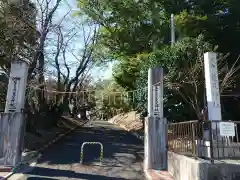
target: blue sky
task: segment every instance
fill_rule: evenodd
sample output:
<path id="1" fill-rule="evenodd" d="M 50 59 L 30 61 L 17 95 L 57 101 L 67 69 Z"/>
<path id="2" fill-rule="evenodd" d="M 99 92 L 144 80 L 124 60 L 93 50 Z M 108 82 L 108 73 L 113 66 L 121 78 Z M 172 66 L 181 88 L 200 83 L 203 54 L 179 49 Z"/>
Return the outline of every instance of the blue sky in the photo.
<path id="1" fill-rule="evenodd" d="M 67 19 L 62 24 L 63 28 L 66 29 L 66 33 L 67 32 L 76 26 L 74 22 L 78 22 L 81 21 L 71 15 L 78 10 L 76 3 L 76 0 L 63 0 L 54 17 L 53 22 L 54 23 L 58 24 L 58 22 L 62 21 L 62 20 L 71 9 L 71 12 L 67 15 Z M 96 67 L 94 68 L 90 71 L 92 75 L 95 80 L 102 79 L 106 79 L 111 78 L 112 74 L 112 71 L 113 63 L 108 63 L 104 68 Z M 79 50 L 83 47 L 83 40 L 81 32 L 81 30 L 73 40 L 72 40 L 70 48 L 74 50 L 73 51 L 75 55 L 79 54 Z M 67 53 L 66 55 L 67 55 L 68 62 L 72 64 L 71 66 L 71 70 L 72 74 L 74 74 L 78 63 L 74 57 L 71 53 Z M 49 65 L 48 69 L 51 71 L 49 74 L 53 74 L 55 72 L 52 72 L 54 68 Z M 54 51 L 56 49 L 53 47 L 48 47 L 49 52 L 50 51 Z M 57 0 L 52 0 L 52 4 L 53 3 Z M 52 58 L 50 56 L 49 60 L 50 62 Z M 43 0 L 38 0 L 41 1 Z"/>

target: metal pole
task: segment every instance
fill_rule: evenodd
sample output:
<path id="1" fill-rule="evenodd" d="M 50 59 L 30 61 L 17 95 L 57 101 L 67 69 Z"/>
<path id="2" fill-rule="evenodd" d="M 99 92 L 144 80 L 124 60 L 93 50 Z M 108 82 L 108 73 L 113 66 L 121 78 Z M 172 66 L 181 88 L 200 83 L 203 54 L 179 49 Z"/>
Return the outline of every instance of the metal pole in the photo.
<path id="1" fill-rule="evenodd" d="M 171 44 L 172 46 L 175 42 L 175 29 L 174 18 L 174 14 L 171 14 Z"/>

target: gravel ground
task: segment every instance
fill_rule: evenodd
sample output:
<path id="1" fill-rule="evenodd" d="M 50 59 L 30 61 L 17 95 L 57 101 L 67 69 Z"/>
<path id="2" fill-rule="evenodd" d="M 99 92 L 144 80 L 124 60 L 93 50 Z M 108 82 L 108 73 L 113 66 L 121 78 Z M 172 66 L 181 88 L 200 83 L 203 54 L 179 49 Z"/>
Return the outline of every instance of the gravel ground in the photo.
<path id="1" fill-rule="evenodd" d="M 25 175 L 24 179 L 32 180 L 36 180 L 40 179 L 45 180 L 81 179 L 96 180 L 123 180 L 127 179 L 132 180 L 141 180 L 145 179 L 142 167 L 143 155 L 143 145 L 142 141 L 133 136 L 129 133 L 110 123 L 101 121 L 95 121 L 85 125 L 66 137 L 65 140 L 55 145 L 49 150 L 45 151 L 39 162 L 33 170 L 33 171 Z M 100 148 L 96 145 L 87 145 L 84 149 L 84 160 L 83 164 L 79 164 L 80 158 L 80 150 L 82 143 L 88 141 L 101 142 L 104 147 L 104 154 L 103 165 L 99 165 L 99 158 Z"/>

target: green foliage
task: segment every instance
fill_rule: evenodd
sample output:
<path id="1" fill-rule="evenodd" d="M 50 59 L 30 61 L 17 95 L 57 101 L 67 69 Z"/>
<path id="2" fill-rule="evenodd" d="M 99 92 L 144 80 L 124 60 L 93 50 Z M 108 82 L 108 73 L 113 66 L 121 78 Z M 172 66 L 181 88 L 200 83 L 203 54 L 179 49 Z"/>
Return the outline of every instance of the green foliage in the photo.
<path id="1" fill-rule="evenodd" d="M 32 50 L 31 46 L 36 44 L 36 32 L 35 21 L 34 17 L 36 9 L 32 3 L 22 4 L 24 5 L 14 4 L 2 3 L 0 11 L 0 38 L 1 42 L 0 49 L 0 67 L 7 69 L 10 67 L 10 61 L 16 57 L 16 55 L 20 55 L 23 57 L 28 58 L 31 62 L 32 54 Z"/>
<path id="2" fill-rule="evenodd" d="M 143 85 L 147 83 L 147 70 L 152 67 L 163 67 L 167 70 L 167 74 L 165 76 L 165 91 L 165 112 L 169 115 L 170 119 L 175 119 L 175 116 L 181 117 L 180 114 L 184 114 L 190 118 L 200 118 L 201 110 L 205 103 L 204 101 L 205 91 L 204 68 L 204 63 L 203 56 L 204 52 L 210 52 L 216 49 L 209 43 L 204 41 L 203 35 L 199 35 L 197 38 L 193 38 L 187 37 L 182 39 L 177 42 L 172 46 L 167 46 L 149 55 L 147 60 L 142 61 L 141 67 L 140 71 L 142 72 L 139 83 L 138 88 L 142 87 Z M 220 91 L 233 87 L 233 80 L 235 75 L 233 72 L 240 69 L 237 65 L 233 67 L 234 71 L 231 71 L 230 69 L 229 63 L 227 63 L 226 58 L 219 54 L 218 61 L 218 65 L 220 85 Z"/>
<path id="3" fill-rule="evenodd" d="M 187 36 L 191 37 L 195 37 L 202 33 L 204 33 L 205 29 L 201 27 L 204 27 L 205 23 L 207 23 L 207 16 L 203 16 L 199 15 L 200 16 L 189 14 L 185 9 L 184 11 L 176 15 L 174 19 L 175 19 L 175 23 L 177 30 L 177 34 L 181 37 L 185 37 Z"/>
<path id="4" fill-rule="evenodd" d="M 108 119 L 120 112 L 126 112 L 130 110 L 130 106 L 129 105 L 131 101 L 125 92 L 126 91 L 114 81 L 109 79 L 110 80 L 106 80 L 100 81 L 96 84 L 96 91 L 95 95 L 96 99 L 96 105 L 97 111 L 101 117 L 105 118 L 103 119 Z"/>
<path id="5" fill-rule="evenodd" d="M 187 107 L 189 111 L 195 112 L 196 118 L 199 118 L 201 108 L 204 104 L 204 88 L 203 59 L 203 54 L 208 51 L 212 51 L 213 49 L 210 44 L 204 41 L 202 36 L 195 38 L 184 38 L 176 43 L 172 46 L 168 46 L 158 51 L 154 54 L 155 58 L 152 58 L 149 63 L 151 67 L 161 66 L 167 68 L 168 72 L 165 78 L 165 82 L 168 93 L 166 99 L 167 103 L 172 103 L 173 108 L 179 108 L 185 104 L 185 108 Z M 173 103 L 173 96 L 176 97 L 175 101 L 177 102 Z M 170 97 L 171 101 L 167 102 Z M 170 108 L 168 111 L 171 112 Z M 177 105 L 177 107 L 174 106 Z"/>
<path id="6" fill-rule="evenodd" d="M 140 62 L 135 58 L 131 58 L 127 59 L 124 59 L 118 63 L 119 64 L 115 66 L 113 70 L 113 76 L 115 80 L 119 85 L 127 90 L 132 90 L 136 88 L 135 82 L 138 76 L 139 72 L 139 68 Z"/>
<path id="7" fill-rule="evenodd" d="M 199 113 L 204 104 L 205 90 L 204 86 L 203 63 L 203 54 L 208 51 L 216 51 L 215 45 L 218 47 L 217 51 L 224 54 L 230 53 L 227 59 L 220 54 L 219 58 L 219 70 L 220 86 L 222 91 L 227 88 L 232 89 L 235 81 L 235 72 L 229 73 L 240 52 L 238 46 L 240 39 L 239 29 L 240 13 L 238 9 L 240 5 L 240 1 L 226 0 L 202 1 L 196 0 L 184 1 L 178 0 L 172 1 L 166 0 L 136 1 L 132 0 L 114 1 L 104 0 L 100 1 L 78 0 L 81 13 L 89 20 L 101 25 L 101 31 L 99 39 L 99 43 L 104 49 L 104 53 L 110 58 L 118 61 L 114 69 L 114 80 L 122 87 L 127 90 L 135 90 L 146 86 L 147 82 L 147 71 L 149 67 L 162 66 L 168 70 L 165 80 L 166 85 L 165 90 L 165 113 L 171 119 L 178 120 L 199 118 Z M 177 43 L 173 47 L 169 46 L 170 38 L 170 30 L 169 26 L 171 13 L 174 13 L 175 17 Z M 142 107 L 146 107 L 146 99 L 141 97 L 137 99 L 137 104 Z M 238 72 L 238 62 L 236 62 L 234 69 Z M 239 86 L 238 82 L 235 86 Z M 227 105 L 231 106 L 231 103 Z"/>
<path id="8" fill-rule="evenodd" d="M 164 10 L 160 7 L 158 2 L 155 6 L 150 2 L 136 1 L 132 0 L 116 1 L 103 0 L 99 4 L 98 1 L 84 0 L 79 0 L 78 3 L 82 13 L 95 22 L 102 26 L 100 42 L 106 47 L 108 47 L 110 53 L 116 56 L 123 56 L 121 55 L 130 56 L 134 55 L 137 53 L 142 52 L 151 51 L 153 47 L 153 43 L 160 39 L 165 42 L 169 41 L 169 37 L 166 36 L 166 32 L 168 32 L 169 22 L 165 14 Z"/>

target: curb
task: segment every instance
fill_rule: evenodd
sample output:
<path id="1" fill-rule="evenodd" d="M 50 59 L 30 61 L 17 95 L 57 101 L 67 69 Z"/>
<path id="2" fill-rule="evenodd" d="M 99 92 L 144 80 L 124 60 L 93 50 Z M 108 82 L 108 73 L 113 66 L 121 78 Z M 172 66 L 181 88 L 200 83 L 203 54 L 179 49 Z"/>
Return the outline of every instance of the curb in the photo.
<path id="1" fill-rule="evenodd" d="M 156 170 L 148 169 L 150 170 L 145 170 L 145 175 L 147 180 L 174 180 L 174 179 L 171 174 L 167 171 L 159 171 L 157 172 Z"/>
<path id="2" fill-rule="evenodd" d="M 29 161 L 28 161 L 24 163 L 25 162 L 20 162 L 20 164 L 16 166 L 11 169 L 13 171 L 9 173 L 2 178 L 0 180 L 5 180 L 18 173 L 22 173 L 21 172 L 17 172 L 17 170 L 20 166 L 25 165 L 30 166 L 30 170 L 29 168 L 28 172 L 32 170 L 31 168 L 35 168 L 34 167 L 37 163 L 38 159 L 42 156 L 39 154 L 48 148 L 52 145 L 56 143 L 64 137 L 78 128 L 83 126 L 84 125 L 90 121 L 85 121 L 87 122 L 84 122 L 80 125 L 78 125 L 75 127 L 71 129 L 64 133 L 59 134 L 58 136 L 49 142 L 48 142 L 41 148 L 37 150 L 35 155 L 31 156 L 32 160 L 34 158 L 36 158 L 35 162 L 29 163 Z M 22 174 L 16 179 L 20 179 L 23 175 L 24 177 L 24 174 Z"/>
<path id="3" fill-rule="evenodd" d="M 144 173 L 147 180 L 153 180 L 153 179 L 147 170 L 144 170 Z"/>

